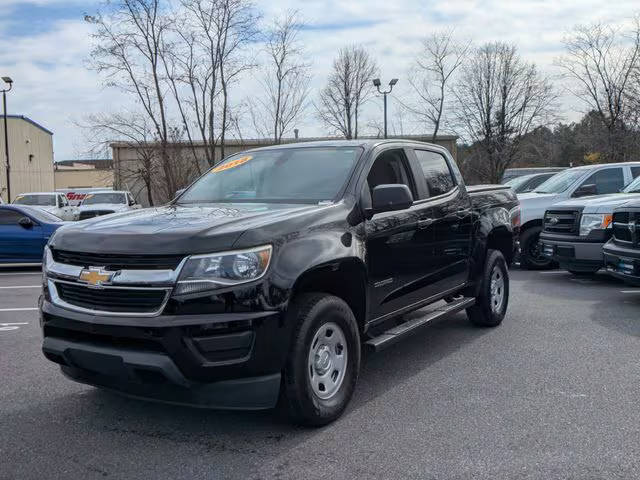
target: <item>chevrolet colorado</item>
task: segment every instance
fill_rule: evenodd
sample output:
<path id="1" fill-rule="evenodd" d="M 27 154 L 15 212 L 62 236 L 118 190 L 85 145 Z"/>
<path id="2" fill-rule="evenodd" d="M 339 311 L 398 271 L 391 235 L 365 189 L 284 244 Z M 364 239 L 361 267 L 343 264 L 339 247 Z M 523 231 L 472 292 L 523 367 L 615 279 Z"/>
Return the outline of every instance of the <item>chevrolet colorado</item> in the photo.
<path id="1" fill-rule="evenodd" d="M 352 395 L 359 373 L 362 344 L 376 351 L 393 344 L 429 322 L 465 310 L 473 325 L 498 326 L 506 315 L 509 290 L 508 264 L 513 260 L 519 225 L 519 206 L 511 188 L 499 186 L 466 187 L 451 155 L 439 146 L 403 140 L 354 140 L 301 143 L 261 148 L 233 155 L 206 173 L 168 205 L 92 219 L 63 227 L 54 235 L 44 255 L 44 291 L 40 303 L 44 356 L 61 365 L 62 372 L 73 380 L 143 398 L 214 408 L 253 409 L 272 408 L 281 397 L 295 421 L 309 425 L 323 425 L 340 416 Z M 428 306 L 420 317 L 403 318 L 402 314 Z"/>

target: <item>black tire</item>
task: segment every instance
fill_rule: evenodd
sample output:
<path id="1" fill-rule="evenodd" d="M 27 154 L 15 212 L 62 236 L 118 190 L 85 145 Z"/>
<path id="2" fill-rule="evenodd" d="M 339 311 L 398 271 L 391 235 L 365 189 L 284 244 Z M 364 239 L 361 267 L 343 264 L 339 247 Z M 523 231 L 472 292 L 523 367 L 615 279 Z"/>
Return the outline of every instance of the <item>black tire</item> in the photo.
<path id="1" fill-rule="evenodd" d="M 585 277 L 592 276 L 596 274 L 600 269 L 601 268 L 596 268 L 598 269 L 586 270 L 581 271 L 577 270 L 567 269 L 567 271 L 576 276 Z"/>
<path id="2" fill-rule="evenodd" d="M 476 304 L 466 310 L 468 318 L 474 325 L 484 327 L 494 327 L 500 325 L 504 318 L 507 310 L 509 297 L 509 278 L 507 265 L 504 257 L 501 252 L 494 250 L 488 250 L 484 270 L 481 281 L 479 293 L 476 299 Z M 502 300 L 499 306 L 493 305 L 496 301 L 496 295 L 492 293 L 492 277 L 497 274 L 502 280 Z"/>
<path id="3" fill-rule="evenodd" d="M 283 396 L 289 413 L 293 421 L 299 424 L 309 426 L 321 426 L 332 422 L 342 414 L 353 394 L 359 373 L 361 355 L 359 329 L 354 314 L 346 303 L 338 297 L 321 293 L 307 293 L 296 298 L 289 309 L 288 320 L 295 323 L 290 350 L 286 363 L 284 374 Z M 321 398 L 312 385 L 312 375 L 317 372 L 310 363 L 312 344 L 315 336 L 330 323 L 337 325 L 346 343 L 346 365 L 339 384 L 330 398 Z M 331 335 L 326 335 L 322 338 L 328 339 Z"/>
<path id="4" fill-rule="evenodd" d="M 521 267 L 528 270 L 544 270 L 551 269 L 554 265 L 554 261 L 541 255 L 539 244 L 539 236 L 543 227 L 537 226 L 535 227 L 530 227 L 521 234 L 520 239 L 520 245 L 521 249 L 520 260 Z"/>

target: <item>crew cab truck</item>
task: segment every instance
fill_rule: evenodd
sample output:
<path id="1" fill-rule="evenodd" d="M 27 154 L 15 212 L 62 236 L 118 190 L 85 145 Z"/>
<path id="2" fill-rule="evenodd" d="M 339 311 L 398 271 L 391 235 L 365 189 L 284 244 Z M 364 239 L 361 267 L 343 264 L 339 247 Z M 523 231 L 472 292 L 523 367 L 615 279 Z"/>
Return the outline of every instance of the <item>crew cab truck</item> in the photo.
<path id="1" fill-rule="evenodd" d="M 623 205 L 614 210 L 612 221 L 613 237 L 603 248 L 606 271 L 611 275 L 624 281 L 632 286 L 640 286 L 640 200 L 634 200 Z"/>
<path id="2" fill-rule="evenodd" d="M 613 212 L 616 207 L 625 204 L 634 199 L 640 200 L 640 177 L 638 177 L 619 193 L 586 197 L 558 203 L 551 207 L 546 213 L 544 219 L 544 229 L 540 236 L 540 246 L 542 254 L 556 262 L 563 268 L 576 275 L 592 274 L 604 267 L 603 246 L 611 238 L 613 231 Z"/>
<path id="3" fill-rule="evenodd" d="M 453 159 L 446 150 L 431 144 L 397 140 L 347 140 L 291 144 L 257 149 L 233 155 L 203 175 L 169 205 L 91 219 L 64 227 L 53 236 L 45 254 L 43 295 L 40 303 L 44 356 L 61 365 L 62 372 L 73 380 L 149 399 L 214 408 L 259 409 L 274 407 L 280 394 L 295 422 L 319 426 L 339 417 L 352 395 L 358 377 L 362 346 L 378 351 L 412 334 L 427 322 L 465 310 L 473 324 L 488 327 L 500 325 L 507 311 L 509 288 L 508 266 L 516 248 L 519 219 L 518 201 L 510 188 L 499 186 L 466 187 Z M 423 315 L 403 321 L 402 314 L 428 306 Z"/>
<path id="4" fill-rule="evenodd" d="M 518 195 L 521 208 L 521 217 L 522 223 L 520 241 L 520 263 L 523 268 L 533 270 L 550 268 L 554 263 L 552 259 L 543 252 L 539 240 L 540 234 L 544 228 L 543 223 L 545 212 L 558 202 L 575 200 L 584 197 L 617 193 L 625 186 L 640 175 L 640 162 L 591 165 L 571 168 L 563 171 L 554 176 L 538 187 L 532 192 Z"/>

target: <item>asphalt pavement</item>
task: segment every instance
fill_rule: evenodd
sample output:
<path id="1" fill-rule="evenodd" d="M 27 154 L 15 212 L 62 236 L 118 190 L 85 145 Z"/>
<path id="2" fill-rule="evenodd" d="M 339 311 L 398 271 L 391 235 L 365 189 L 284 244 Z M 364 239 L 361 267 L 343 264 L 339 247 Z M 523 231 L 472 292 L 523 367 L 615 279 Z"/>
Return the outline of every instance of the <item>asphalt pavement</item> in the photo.
<path id="1" fill-rule="evenodd" d="M 512 271 L 511 294 L 508 316 L 500 327 L 493 329 L 473 328 L 463 314 L 423 329 L 413 337 L 381 353 L 364 355 L 362 373 L 352 402 L 342 419 L 320 430 L 291 427 L 282 411 L 252 412 L 224 412 L 175 407 L 134 400 L 71 382 L 61 375 L 57 366 L 43 358 L 36 306 L 41 278 L 36 270 L 14 272 L 0 271 L 0 479 L 151 479 L 170 478 L 207 479 L 530 479 L 640 479 L 640 292 L 600 274 L 593 278 L 576 278 L 564 271 L 538 272 Z"/>

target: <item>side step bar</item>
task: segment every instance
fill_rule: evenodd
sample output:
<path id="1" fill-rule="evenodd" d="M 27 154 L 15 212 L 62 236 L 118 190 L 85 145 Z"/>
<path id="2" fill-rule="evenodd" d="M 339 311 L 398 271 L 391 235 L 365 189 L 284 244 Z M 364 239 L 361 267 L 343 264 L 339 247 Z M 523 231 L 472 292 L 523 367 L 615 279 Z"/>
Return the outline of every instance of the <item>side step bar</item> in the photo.
<path id="1" fill-rule="evenodd" d="M 436 320 L 459 312 L 474 305 L 475 303 L 475 298 L 468 297 L 464 297 L 442 306 L 425 314 L 425 315 L 406 322 L 396 326 L 365 342 L 365 344 L 377 352 L 394 344 L 415 330 L 424 326 Z"/>

